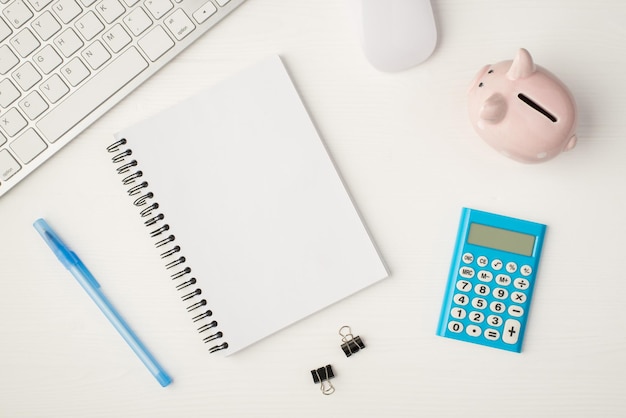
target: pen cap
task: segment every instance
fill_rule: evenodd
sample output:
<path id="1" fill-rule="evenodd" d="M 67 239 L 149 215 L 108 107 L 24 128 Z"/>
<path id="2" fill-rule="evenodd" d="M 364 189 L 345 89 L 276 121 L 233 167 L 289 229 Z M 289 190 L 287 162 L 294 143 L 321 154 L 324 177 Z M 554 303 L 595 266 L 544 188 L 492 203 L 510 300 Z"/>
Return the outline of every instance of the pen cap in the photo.
<path id="1" fill-rule="evenodd" d="M 76 256 L 63 242 L 47 223 L 44 219 L 40 218 L 35 221 L 33 225 L 34 227 L 54 253 L 64 266 L 69 269 L 72 265 L 76 265 L 79 261 Z"/>

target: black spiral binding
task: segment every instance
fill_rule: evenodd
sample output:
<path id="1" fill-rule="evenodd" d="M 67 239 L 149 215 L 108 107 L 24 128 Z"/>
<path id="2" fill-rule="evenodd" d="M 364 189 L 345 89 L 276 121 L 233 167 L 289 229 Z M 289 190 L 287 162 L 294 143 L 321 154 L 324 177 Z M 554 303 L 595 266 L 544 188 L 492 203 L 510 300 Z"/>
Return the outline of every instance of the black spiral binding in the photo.
<path id="1" fill-rule="evenodd" d="M 202 296 L 202 290 L 198 287 L 196 278 L 192 276 L 192 269 L 186 265 L 186 259 L 182 254 L 182 249 L 176 242 L 175 236 L 170 232 L 170 226 L 166 223 L 164 214 L 158 212 L 160 206 L 154 199 L 154 194 L 148 190 L 149 183 L 143 178 L 144 174 L 138 167 L 138 162 L 132 158 L 132 150 L 128 148 L 122 150 L 127 143 L 126 139 L 120 139 L 107 147 L 107 152 L 115 154 L 112 158 L 113 163 L 117 165 L 117 173 L 124 176 L 122 180 L 123 186 L 130 186 L 127 190 L 128 195 L 134 199 L 133 204 L 140 209 L 139 215 L 144 221 L 145 226 L 150 228 L 149 236 L 155 240 L 154 244 L 161 252 L 160 256 L 165 262 L 165 268 L 170 271 L 170 277 L 175 283 L 176 290 L 180 292 L 181 299 L 186 305 L 186 310 L 192 315 L 191 320 L 195 323 L 204 343 L 209 344 L 224 337 L 223 333 L 217 330 L 218 325 L 217 321 L 211 319 L 213 313 L 207 306 L 207 301 Z M 229 348 L 226 341 L 208 348 L 211 353 Z"/>

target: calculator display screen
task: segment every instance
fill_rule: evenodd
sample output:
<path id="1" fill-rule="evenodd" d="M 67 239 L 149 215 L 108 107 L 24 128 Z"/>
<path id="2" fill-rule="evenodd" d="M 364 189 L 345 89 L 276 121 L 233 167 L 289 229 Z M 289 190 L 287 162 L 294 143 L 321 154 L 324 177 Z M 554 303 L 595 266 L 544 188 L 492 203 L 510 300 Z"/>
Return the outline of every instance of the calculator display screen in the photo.
<path id="1" fill-rule="evenodd" d="M 475 223 L 471 223 L 467 243 L 528 256 L 532 255 L 535 242 L 535 236 L 498 228 Z"/>

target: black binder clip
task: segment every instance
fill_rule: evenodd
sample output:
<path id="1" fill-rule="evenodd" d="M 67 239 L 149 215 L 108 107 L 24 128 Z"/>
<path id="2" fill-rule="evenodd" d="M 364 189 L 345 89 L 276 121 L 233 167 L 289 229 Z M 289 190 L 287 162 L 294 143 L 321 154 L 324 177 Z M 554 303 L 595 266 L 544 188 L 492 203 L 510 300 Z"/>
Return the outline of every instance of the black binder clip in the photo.
<path id="1" fill-rule="evenodd" d="M 346 356 L 349 357 L 353 354 L 357 352 L 361 349 L 365 348 L 365 345 L 359 336 L 354 337 L 349 326 L 344 326 L 339 329 L 339 334 L 342 338 L 342 342 L 341 347 Z"/>
<path id="2" fill-rule="evenodd" d="M 321 390 L 324 395 L 329 395 L 334 393 L 335 389 L 329 379 L 334 378 L 334 374 L 332 368 L 333 367 L 329 364 L 324 367 L 312 370 L 311 371 L 314 383 L 319 383 Z"/>

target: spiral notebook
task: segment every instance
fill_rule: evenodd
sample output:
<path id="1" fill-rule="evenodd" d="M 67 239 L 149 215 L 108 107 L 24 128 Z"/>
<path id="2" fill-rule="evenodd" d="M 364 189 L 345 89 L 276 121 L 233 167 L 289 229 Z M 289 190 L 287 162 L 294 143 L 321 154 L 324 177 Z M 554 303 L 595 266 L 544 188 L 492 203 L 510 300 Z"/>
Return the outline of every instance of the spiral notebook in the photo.
<path id="1" fill-rule="evenodd" d="M 386 277 L 387 271 L 280 59 L 276 55 L 167 110 L 118 133 L 115 141 L 108 149 L 121 180 L 158 251 L 176 294 L 210 352 L 234 353 Z"/>

